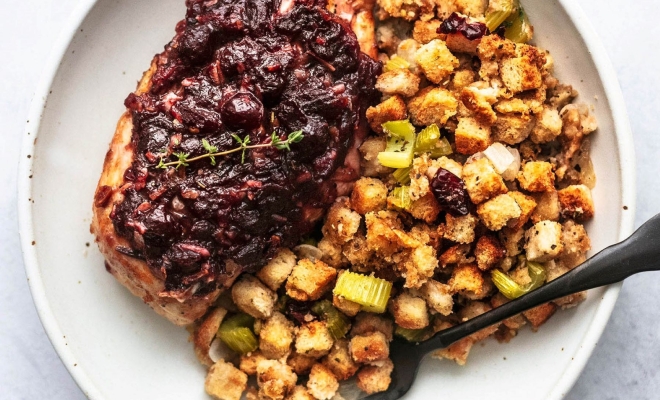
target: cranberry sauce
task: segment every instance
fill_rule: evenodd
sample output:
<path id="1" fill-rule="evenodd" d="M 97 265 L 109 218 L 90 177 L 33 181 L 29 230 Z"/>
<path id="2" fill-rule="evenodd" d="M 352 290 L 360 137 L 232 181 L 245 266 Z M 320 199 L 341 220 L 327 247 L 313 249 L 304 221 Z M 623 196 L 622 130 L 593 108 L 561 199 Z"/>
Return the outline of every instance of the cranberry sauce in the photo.
<path id="1" fill-rule="evenodd" d="M 299 0 L 280 5 L 279 0 L 187 0 L 187 16 L 177 25 L 176 36 L 158 57 L 150 91 L 140 95 L 130 94 L 125 103 L 132 113 L 134 127 L 132 141 L 135 158 L 130 168 L 125 171 L 124 200 L 115 205 L 111 215 L 116 231 L 131 242 L 135 257 L 144 258 L 153 271 L 166 281 L 166 295 L 178 296 L 207 293 L 224 282 L 227 261 L 232 260 L 246 270 L 253 271 L 264 265 L 281 246 L 293 246 L 308 232 L 338 194 L 333 175 L 342 165 L 357 128 L 363 125 L 364 110 L 379 98 L 374 85 L 382 66 L 361 52 L 355 35 L 346 24 L 317 1 Z M 273 132 L 283 141 L 291 133 L 301 129 L 304 139 L 283 150 L 270 146 L 247 150 L 243 156 L 241 151 L 224 156 L 204 157 L 179 168 L 172 165 L 162 168 L 162 164 L 175 162 L 182 153 L 189 159 L 207 154 L 214 146 L 218 152 L 234 149 L 240 145 L 234 137 L 249 138 L 249 145 L 270 144 Z"/>

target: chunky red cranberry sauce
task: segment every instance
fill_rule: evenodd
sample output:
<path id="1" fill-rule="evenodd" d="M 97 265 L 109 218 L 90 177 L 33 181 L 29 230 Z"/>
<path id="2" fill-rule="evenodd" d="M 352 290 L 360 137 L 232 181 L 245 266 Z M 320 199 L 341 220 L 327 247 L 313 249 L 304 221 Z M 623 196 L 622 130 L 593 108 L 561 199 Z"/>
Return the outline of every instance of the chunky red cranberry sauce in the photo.
<path id="1" fill-rule="evenodd" d="M 281 246 L 293 246 L 307 233 L 337 196 L 336 181 L 346 178 L 344 160 L 353 142 L 355 133 L 364 127 L 363 111 L 379 97 L 374 85 L 382 66 L 360 52 L 356 37 L 348 25 L 325 9 L 325 4 L 316 0 L 215 0 L 187 0 L 187 16 L 177 26 L 176 35 L 159 57 L 151 89 L 143 95 L 130 94 L 125 103 L 132 113 L 134 127 L 132 141 L 135 158 L 130 168 L 125 171 L 124 200 L 116 205 L 111 215 L 116 231 L 131 242 L 132 249 L 121 248 L 117 250 L 145 260 L 154 272 L 165 279 L 167 292 L 177 297 L 184 293 L 206 294 L 222 283 L 227 274 L 226 262 L 231 259 L 245 270 L 253 271 L 264 265 Z M 290 133 L 302 130 L 304 140 L 290 145 L 290 150 L 265 147 L 213 158 L 207 157 L 174 167 L 181 154 L 188 160 L 208 153 L 211 146 L 219 152 L 240 146 L 234 135 L 243 140 L 248 135 L 251 145 L 271 143 L 273 132 L 284 141 Z"/>

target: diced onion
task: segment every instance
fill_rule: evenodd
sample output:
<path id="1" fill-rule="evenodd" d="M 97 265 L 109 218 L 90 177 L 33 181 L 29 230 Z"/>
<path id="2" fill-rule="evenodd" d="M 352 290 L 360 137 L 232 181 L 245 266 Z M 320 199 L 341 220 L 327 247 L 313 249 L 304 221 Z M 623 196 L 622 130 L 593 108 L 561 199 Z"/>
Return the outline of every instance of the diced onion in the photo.
<path id="1" fill-rule="evenodd" d="M 521 167 L 521 159 L 520 154 L 518 150 L 514 148 L 507 147 L 507 149 L 513 157 L 514 161 L 502 174 L 503 179 L 509 181 L 513 181 L 516 177 Z"/>
<path id="2" fill-rule="evenodd" d="M 491 145 L 482 153 L 490 160 L 498 174 L 503 174 L 511 165 L 514 161 L 514 158 L 511 152 L 502 143 L 496 142 Z"/>
<path id="3" fill-rule="evenodd" d="M 323 256 L 323 252 L 319 248 L 309 244 L 301 244 L 293 249 L 299 260 L 300 259 L 308 259 L 312 261 L 320 260 Z"/>

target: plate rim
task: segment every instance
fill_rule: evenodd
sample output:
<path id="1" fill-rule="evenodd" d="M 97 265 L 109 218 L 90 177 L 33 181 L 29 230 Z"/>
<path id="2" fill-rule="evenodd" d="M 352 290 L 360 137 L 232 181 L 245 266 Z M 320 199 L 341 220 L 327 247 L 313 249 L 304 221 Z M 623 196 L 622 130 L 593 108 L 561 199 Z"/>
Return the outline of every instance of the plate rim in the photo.
<path id="1" fill-rule="evenodd" d="M 32 181 L 30 177 L 33 165 L 32 157 L 50 90 L 66 52 L 79 28 L 99 0 L 81 0 L 72 13 L 54 44 L 50 55 L 45 65 L 31 103 L 21 149 L 17 181 L 18 196 L 17 201 L 20 240 L 26 274 L 31 293 L 39 318 L 50 341 L 65 367 L 84 394 L 91 399 L 100 400 L 104 398 L 85 370 L 77 367 L 77 358 L 67 344 L 46 296 L 38 264 L 36 250 L 32 244 L 34 228 L 31 210 Z M 622 182 L 621 202 L 629 208 L 620 213 L 619 240 L 624 240 L 633 232 L 636 210 L 636 177 L 634 144 L 626 107 L 616 73 L 604 46 L 580 5 L 573 0 L 558 0 L 589 51 L 609 102 L 609 108 L 614 124 Z M 545 400 L 560 400 L 567 394 L 580 376 L 607 324 L 623 283 L 608 286 L 571 362 L 547 396 Z"/>

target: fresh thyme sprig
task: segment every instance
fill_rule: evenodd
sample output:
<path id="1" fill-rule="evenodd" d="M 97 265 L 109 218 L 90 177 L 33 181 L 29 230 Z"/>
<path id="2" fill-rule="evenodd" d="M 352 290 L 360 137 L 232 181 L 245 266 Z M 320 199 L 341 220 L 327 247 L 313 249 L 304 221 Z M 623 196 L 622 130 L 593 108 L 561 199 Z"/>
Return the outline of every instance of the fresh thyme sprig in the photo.
<path id="1" fill-rule="evenodd" d="M 164 168 L 173 167 L 177 169 L 182 166 L 189 166 L 189 163 L 207 158 L 210 160 L 211 165 L 216 165 L 216 157 L 228 155 L 239 152 L 241 152 L 241 163 L 245 163 L 245 157 L 247 150 L 259 148 L 273 147 L 279 150 L 291 150 L 290 145 L 294 143 L 298 143 L 303 140 L 304 136 L 302 131 L 296 131 L 289 134 L 286 140 L 282 140 L 274 131 L 271 137 L 271 141 L 267 143 L 251 145 L 249 136 L 245 136 L 242 140 L 238 135 L 234 134 L 232 136 L 239 146 L 229 150 L 219 152 L 217 147 L 210 144 L 207 139 L 202 139 L 202 145 L 208 153 L 188 159 L 191 154 L 180 152 L 171 154 L 177 158 L 177 161 L 165 162 L 162 156 L 156 168 Z"/>

